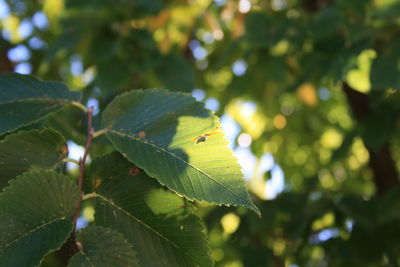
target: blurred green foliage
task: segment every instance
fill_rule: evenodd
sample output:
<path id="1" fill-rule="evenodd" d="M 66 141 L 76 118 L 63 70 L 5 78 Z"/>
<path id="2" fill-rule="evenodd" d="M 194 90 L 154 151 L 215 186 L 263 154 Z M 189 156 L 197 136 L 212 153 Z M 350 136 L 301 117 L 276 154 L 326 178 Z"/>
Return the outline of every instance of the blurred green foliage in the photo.
<path id="1" fill-rule="evenodd" d="M 400 165 L 399 115 L 400 110 L 400 3 L 395 0 L 215 0 L 112 0 L 34 0 L 0 0 L 1 58 L 1 72 L 13 67 L 16 71 L 33 74 L 44 79 L 65 81 L 69 87 L 83 92 L 85 101 L 98 98 L 100 112 L 118 93 L 137 88 L 163 88 L 188 92 L 200 87 L 208 99 L 219 100 L 217 114 L 233 120 L 243 138 L 236 141 L 237 133 L 233 133 L 233 147 L 238 151 L 250 145 L 249 157 L 255 157 L 255 164 L 245 157 L 241 163 L 254 169 L 246 177 L 256 203 L 262 212 L 261 219 L 245 209 L 201 206 L 198 211 L 206 224 L 216 266 L 400 266 L 400 189 L 398 185 L 398 172 Z M 84 141 L 83 117 L 77 112 L 62 112 L 50 117 L 48 123 L 81 146 Z M 271 192 L 271 168 L 263 168 L 262 156 L 271 153 L 275 166 L 280 166 L 284 174 L 284 190 L 275 197 Z M 110 149 L 106 140 L 93 145 L 92 157 L 104 154 Z M 53 256 L 49 256 L 43 266 L 57 266 Z M 22 57 L 24 50 L 28 57 Z"/>

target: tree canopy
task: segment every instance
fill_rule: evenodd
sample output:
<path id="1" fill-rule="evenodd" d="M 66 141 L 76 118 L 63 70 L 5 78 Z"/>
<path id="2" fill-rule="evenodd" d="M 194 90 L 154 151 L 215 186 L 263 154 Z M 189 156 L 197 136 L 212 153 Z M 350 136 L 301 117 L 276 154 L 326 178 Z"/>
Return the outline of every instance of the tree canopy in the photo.
<path id="1" fill-rule="evenodd" d="M 239 206 L 213 206 L 198 201 L 196 212 L 204 223 L 215 266 L 291 266 L 400 266 L 400 189 L 399 185 L 400 151 L 400 2 L 395 0 L 143 0 L 0 0 L 0 72 L 18 72 L 57 82 L 47 83 L 43 91 L 31 93 L 23 86 L 42 83 L 33 78 L 0 92 L 11 101 L 21 90 L 29 93 L 29 105 L 38 109 L 36 113 L 19 106 L 0 106 L 0 113 L 19 114 L 17 119 L 0 122 L 0 162 L 0 175 L 11 173 L 13 178 L 29 169 L 23 158 L 29 158 L 38 167 L 56 166 L 67 151 L 51 149 L 67 143 L 71 146 L 85 146 L 87 118 L 75 107 L 62 104 L 76 101 L 80 91 L 83 103 L 95 106 L 93 124 L 96 131 L 106 124 L 108 132 L 92 145 L 89 156 L 94 159 L 91 178 L 84 186 L 90 192 L 96 189 L 115 204 L 103 200 L 98 219 L 127 205 L 129 213 L 152 224 L 156 217 L 144 216 L 148 210 L 129 210 L 131 204 L 140 200 L 99 184 L 97 178 L 112 184 L 111 176 L 104 173 L 114 165 L 102 164 L 101 155 L 112 162 L 121 155 L 112 151 L 110 143 L 151 177 L 166 174 L 159 184 L 189 199 Z M 207 134 L 194 137 L 194 142 L 210 146 L 212 167 L 203 162 L 185 174 L 179 167 L 186 162 L 177 146 L 185 146 L 185 131 L 196 131 L 197 127 L 207 127 Z M 188 254 L 204 250 L 201 244 L 205 237 L 196 216 L 171 220 L 168 225 L 174 229 L 185 224 L 188 236 L 193 235 L 200 241 L 187 248 Z M 128 257 L 128 264 L 140 262 L 150 263 L 153 258 L 134 251 L 125 243 L 138 237 L 118 234 L 116 238 L 121 249 L 114 252 Z M 94 250 L 105 248 L 89 238 L 95 236 L 101 243 L 115 232 L 98 226 L 81 232 L 77 238 Z M 129 146 L 145 151 L 144 142 L 127 143 L 127 138 L 139 140 L 143 135 L 158 142 L 158 149 L 166 153 L 141 162 L 145 154 L 129 153 Z M 21 140 L 26 137 L 44 143 L 21 155 L 10 152 L 19 139 L 8 134 L 21 127 L 24 131 L 17 134 Z M 177 196 L 165 194 L 159 198 L 155 208 L 174 209 L 182 204 Z M 242 187 L 240 170 L 226 148 L 226 141 L 218 131 L 220 126 L 224 130 L 244 175 L 250 197 Z M 215 193 L 207 194 L 190 187 L 188 180 L 192 176 L 197 184 L 207 178 Z M 202 169 L 221 177 L 229 174 L 231 188 L 219 184 L 203 174 Z M 47 256 L 41 266 L 63 266 L 56 252 Z M 82 208 L 85 221 L 93 221 L 93 202 Z M 189 263 L 172 247 L 172 253 L 159 256 L 175 258 L 183 266 Z M 160 187 L 150 180 L 131 185 L 132 189 Z M 18 183 L 10 183 L 9 190 L 4 191 L 3 199 L 22 193 L 15 189 Z M 149 128 L 139 129 L 138 137 L 132 138 L 137 130 L 132 121 L 145 120 Z M 216 113 L 211 114 L 191 98 L 175 92 L 190 94 Z M 70 261 L 78 266 L 88 259 L 77 253 Z M 225 171 L 220 158 L 228 158 L 234 168 Z M 156 108 L 170 115 L 159 119 L 151 113 Z M 69 232 L 70 225 L 61 219 L 55 226 Z M 37 154 L 51 154 L 52 162 L 41 162 Z M 23 175 L 18 184 L 26 185 L 33 171 Z M 42 171 L 44 180 L 51 176 L 62 177 L 51 172 Z M 44 96 L 53 102 L 31 102 Z M 1 168 L 4 162 L 14 162 L 10 169 Z M 199 257 L 198 261 L 207 266 L 209 259 Z M 171 199 L 173 204 L 164 206 L 162 199 Z M 125 225 L 136 225 L 126 216 Z M 76 176 L 76 170 L 67 168 L 66 172 Z M 159 88 L 168 90 L 136 90 L 143 88 Z M 195 122 L 186 119 L 196 113 Z M 0 176 L 0 186 L 8 183 Z M 154 233 L 143 231 L 149 239 Z M 121 171 L 130 168 L 121 163 Z M 55 220 L 49 209 L 49 221 Z M 45 246 L 57 241 L 55 236 Z M 216 121 L 215 116 L 221 117 L 221 125 Z"/>

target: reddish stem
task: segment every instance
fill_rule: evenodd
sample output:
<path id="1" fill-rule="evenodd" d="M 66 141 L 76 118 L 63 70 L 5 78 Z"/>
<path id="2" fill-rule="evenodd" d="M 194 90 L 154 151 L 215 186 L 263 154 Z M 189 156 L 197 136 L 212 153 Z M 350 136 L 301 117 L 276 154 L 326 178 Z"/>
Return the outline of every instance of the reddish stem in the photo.
<path id="1" fill-rule="evenodd" d="M 58 256 L 62 261 L 65 265 L 67 265 L 71 256 L 78 252 L 81 248 L 81 246 L 76 240 L 76 224 L 80 213 L 82 197 L 83 197 L 83 188 L 84 170 L 86 161 L 93 138 L 93 133 L 94 131 L 92 125 L 93 107 L 90 107 L 87 112 L 88 120 L 88 134 L 83 157 L 79 159 L 79 171 L 78 184 L 80 191 L 80 197 L 78 201 L 76 210 L 73 219 L 73 230 L 67 241 L 57 253 Z"/>
<path id="2" fill-rule="evenodd" d="M 88 135 L 85 147 L 85 149 L 83 157 L 79 159 L 79 171 L 78 184 L 80 191 L 80 196 L 79 200 L 77 204 L 77 208 L 75 212 L 73 221 L 74 225 L 74 230 L 75 232 L 77 220 L 79 216 L 80 212 L 81 204 L 83 193 L 83 184 L 85 165 L 87 157 L 89 153 L 91 142 L 92 144 L 93 137 L 93 133 L 94 131 L 92 125 L 93 107 L 89 107 L 87 114 L 88 118 L 88 131 L 87 133 Z"/>

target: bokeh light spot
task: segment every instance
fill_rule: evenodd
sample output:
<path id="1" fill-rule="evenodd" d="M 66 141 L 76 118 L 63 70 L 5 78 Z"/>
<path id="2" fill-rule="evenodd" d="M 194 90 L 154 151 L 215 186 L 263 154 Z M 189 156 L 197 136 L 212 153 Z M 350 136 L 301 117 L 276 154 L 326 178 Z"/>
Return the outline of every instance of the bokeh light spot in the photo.
<path id="1" fill-rule="evenodd" d="M 279 114 L 277 115 L 273 118 L 273 124 L 276 129 L 280 130 L 286 127 L 287 122 L 286 119 L 283 115 Z"/>
<path id="2" fill-rule="evenodd" d="M 245 13 L 249 12 L 251 8 L 251 4 L 249 0 L 240 0 L 239 3 L 239 8 L 238 6 L 239 12 L 244 13 Z"/>
<path id="3" fill-rule="evenodd" d="M 250 135 L 246 133 L 243 133 L 239 135 L 238 139 L 238 143 L 240 147 L 249 147 L 251 145 L 252 141 L 252 139 Z"/>
<path id="4" fill-rule="evenodd" d="M 233 213 L 228 213 L 221 218 L 221 223 L 225 233 L 227 234 L 231 234 L 235 232 L 239 226 L 240 224 L 240 217 Z"/>

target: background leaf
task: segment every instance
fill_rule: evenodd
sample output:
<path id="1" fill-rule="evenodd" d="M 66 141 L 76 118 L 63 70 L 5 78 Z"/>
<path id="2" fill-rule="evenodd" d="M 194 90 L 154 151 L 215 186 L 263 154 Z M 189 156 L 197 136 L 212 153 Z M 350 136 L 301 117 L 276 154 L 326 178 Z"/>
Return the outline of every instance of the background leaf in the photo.
<path id="1" fill-rule="evenodd" d="M 170 192 L 163 189 L 153 180 L 131 163 L 116 152 L 94 161 L 90 171 L 90 184 L 97 197 L 95 223 L 115 229 L 123 234 L 133 244 L 137 251 L 141 266 L 211 266 L 212 264 L 209 254 L 209 250 L 198 218 L 189 212 L 189 208 L 183 199 Z"/>
<path id="2" fill-rule="evenodd" d="M 377 58 L 373 62 L 371 67 L 371 71 L 370 75 L 372 87 L 374 89 L 380 89 L 380 90 L 389 88 L 400 89 L 400 79 L 398 74 L 400 70 L 400 55 L 399 51 L 400 47 L 400 36 L 399 34 L 392 39 L 391 39 L 384 51 L 379 51 Z"/>
<path id="3" fill-rule="evenodd" d="M 69 266 L 72 267 L 81 267 L 86 266 L 90 267 L 99 266 L 112 266 L 114 267 L 139 266 L 136 256 L 136 254 L 132 246 L 123 236 L 123 235 L 113 230 L 97 226 L 91 226 L 81 230 L 77 234 L 77 240 L 82 246 L 82 251 L 76 254 L 70 259 Z"/>
<path id="4" fill-rule="evenodd" d="M 190 64 L 187 62 L 180 56 L 176 54 L 171 53 L 171 54 L 161 57 L 160 64 L 156 70 L 157 76 L 164 88 L 171 90 L 186 92 L 189 92 L 195 88 L 195 74 Z"/>
<path id="5" fill-rule="evenodd" d="M 55 131 L 50 129 L 45 129 L 43 130 L 33 130 L 20 132 L 6 136 L 4 140 L 0 141 L 0 189 L 7 185 L 7 182 L 18 175 L 32 168 L 53 168 L 60 164 L 64 158 L 68 155 L 68 149 L 65 139 Z"/>
<path id="6" fill-rule="evenodd" d="M 10 186 L 6 187 L 0 195 L 0 266 L 37 266 L 45 255 L 51 251 L 57 250 L 66 240 L 73 228 L 72 220 L 72 216 L 76 208 L 77 201 L 79 197 L 79 189 L 69 177 L 59 174 L 53 171 L 41 170 L 36 170 L 22 175 L 11 181 Z"/>
<path id="7" fill-rule="evenodd" d="M 243 207 L 220 207 L 216 205 L 202 205 L 196 210 L 209 233 L 209 241 L 216 267 L 235 266 L 350 266 L 355 267 L 398 266 L 400 262 L 400 191 L 394 188 L 399 185 L 400 151 L 400 50 L 399 33 L 400 1 L 392 0 L 217 1 L 147 0 L 46 0 L 40 1 L 1 1 L 0 72 L 30 72 L 42 79 L 62 81 L 70 88 L 75 88 L 84 94 L 80 103 L 95 107 L 93 125 L 96 131 L 102 129 L 98 122 L 107 105 L 118 95 L 136 88 L 195 89 L 190 93 L 217 112 L 232 148 L 242 168 L 251 197 L 264 216 L 260 219 Z M 71 105 L 65 105 L 62 110 L 27 126 L 35 129 L 52 126 L 69 141 L 81 146 L 85 144 L 87 132 L 87 116 Z M 115 149 L 105 135 L 95 139 L 90 151 L 92 160 Z M 49 253 L 42 267 L 66 266 L 64 261 L 57 265 L 61 253 Z M 89 199 L 81 212 L 91 221 L 93 199 Z M 199 139 L 198 147 L 206 145 L 215 135 Z M 143 105 L 140 115 L 155 111 Z M 136 158 L 149 151 L 136 150 Z M 160 157 L 146 156 L 154 161 L 160 161 Z M 73 176 L 77 170 L 68 170 Z"/>
<path id="8" fill-rule="evenodd" d="M 30 76 L 13 73 L 0 74 L 0 134 L 18 129 L 23 126 L 39 120 L 51 113 L 57 111 L 65 104 L 74 101 L 78 101 L 80 97 L 80 92 L 71 92 L 67 90 L 66 86 L 58 82 L 49 82 L 41 81 Z"/>
<path id="9" fill-rule="evenodd" d="M 214 116 L 192 97 L 183 94 L 170 92 L 163 90 L 150 89 L 145 91 L 139 90 L 124 94 L 113 100 L 104 112 L 102 119 L 104 125 L 108 130 L 107 135 L 115 147 L 130 160 L 145 170 L 148 175 L 156 178 L 164 185 L 180 194 L 184 195 L 190 199 L 202 200 L 212 203 L 246 206 L 259 214 L 257 207 L 252 203 L 244 186 L 241 170 L 228 145 L 216 116 Z"/>

